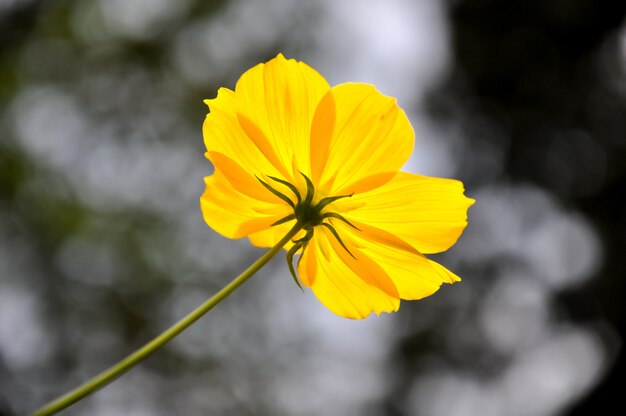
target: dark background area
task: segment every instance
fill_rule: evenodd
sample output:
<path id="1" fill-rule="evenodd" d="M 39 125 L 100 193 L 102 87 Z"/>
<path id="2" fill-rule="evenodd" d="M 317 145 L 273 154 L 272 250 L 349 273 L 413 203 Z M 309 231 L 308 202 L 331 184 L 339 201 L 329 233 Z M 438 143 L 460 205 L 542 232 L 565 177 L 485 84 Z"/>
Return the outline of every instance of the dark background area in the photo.
<path id="1" fill-rule="evenodd" d="M 626 246 L 626 75 L 624 68 L 626 49 L 624 22 L 626 2 L 569 1 L 554 0 L 513 2 L 499 1 L 464 1 L 454 5 L 451 10 L 456 67 L 453 75 L 432 98 L 432 113 L 444 120 L 461 119 L 472 132 L 473 114 L 492 122 L 503 135 L 489 137 L 478 132 L 468 135 L 471 147 L 496 149 L 504 155 L 504 170 L 501 174 L 513 180 L 530 182 L 550 192 L 560 201 L 584 214 L 598 230 L 605 251 L 604 264 L 586 285 L 557 294 L 557 300 L 576 321 L 589 322 L 607 319 L 622 336 L 626 333 L 625 287 L 626 263 L 623 253 Z M 590 395 L 569 413 L 575 415 L 595 414 L 599 409 L 622 409 L 620 387 L 626 383 L 625 355 L 621 352 L 604 380 L 595 387 Z M 475 162 L 481 158 L 465 158 L 466 175 L 474 185 L 494 180 L 487 170 Z"/>
<path id="2" fill-rule="evenodd" d="M 608 408 L 619 414 L 626 377 L 623 346 L 626 329 L 626 203 L 626 2 L 579 0 L 373 2 L 223 1 L 93 1 L 0 1 L 0 415 L 25 414 L 112 364 L 206 299 L 262 253 L 244 241 L 227 241 L 205 226 L 197 206 L 203 178 L 212 171 L 204 157 L 200 125 L 207 111 L 201 100 L 213 96 L 220 86 L 232 87 L 242 71 L 281 52 L 313 65 L 334 84 L 347 81 L 373 82 L 386 94 L 397 96 L 416 128 L 416 151 L 407 169 L 421 173 L 460 178 L 477 204 L 470 210 L 469 227 L 457 246 L 436 258 L 463 277 L 463 282 L 443 289 L 428 300 L 404 303 L 398 313 L 354 322 L 332 316 L 310 295 L 295 290 L 283 262 L 276 261 L 173 343 L 110 386 L 68 410 L 66 414 L 115 415 L 206 414 L 271 415 L 589 415 Z"/>

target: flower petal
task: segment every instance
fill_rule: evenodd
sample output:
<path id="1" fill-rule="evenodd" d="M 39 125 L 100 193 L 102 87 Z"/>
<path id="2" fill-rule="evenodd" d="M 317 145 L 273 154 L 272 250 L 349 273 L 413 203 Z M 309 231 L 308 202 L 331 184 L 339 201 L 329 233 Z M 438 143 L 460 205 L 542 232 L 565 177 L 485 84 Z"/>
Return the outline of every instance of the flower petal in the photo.
<path id="1" fill-rule="evenodd" d="M 270 228 L 271 224 L 290 213 L 290 206 L 263 202 L 236 191 L 220 171 L 216 170 L 214 174 L 205 178 L 206 188 L 200 199 L 202 213 L 207 224 L 216 231 L 225 237 L 235 239 Z M 263 212 L 270 212 L 273 214 L 267 214 Z"/>
<path id="2" fill-rule="evenodd" d="M 239 190 L 250 196 L 263 195 L 270 195 L 253 176 L 263 177 L 267 175 L 280 176 L 279 170 L 274 165 L 259 149 L 242 128 L 238 119 L 234 92 L 225 88 L 221 88 L 216 98 L 209 100 L 205 100 L 210 109 L 210 113 L 206 117 L 203 126 L 203 133 L 205 145 L 207 149 L 207 156 L 218 170 L 222 170 L 224 173 L 233 172 L 233 163 L 239 169 L 230 175 L 231 180 L 242 172 L 246 173 L 239 180 L 246 181 L 251 185 Z"/>
<path id="3" fill-rule="evenodd" d="M 357 253 L 358 260 L 352 259 L 325 228 L 319 227 L 316 231 L 305 252 L 299 268 L 299 273 L 303 284 L 310 287 L 320 302 L 337 315 L 353 319 L 361 319 L 366 317 L 372 312 L 379 314 L 383 312 L 393 312 L 399 308 L 399 299 L 395 287 L 384 270 L 365 256 Z"/>
<path id="4" fill-rule="evenodd" d="M 309 153 L 311 124 L 316 107 L 330 86 L 320 74 L 304 63 L 286 59 L 280 54 L 265 64 L 259 64 L 243 74 L 235 86 L 238 118 L 241 125 L 260 151 L 271 161 L 287 180 L 293 183 L 298 174 L 297 169 L 309 175 L 310 158 Z"/>
<path id="5" fill-rule="evenodd" d="M 315 236 L 303 252 L 299 261 L 298 270 L 299 277 L 301 282 L 304 286 L 311 287 L 313 284 L 317 275 L 318 265 L 317 255 L 317 251 L 314 246 L 315 244 Z"/>
<path id="6" fill-rule="evenodd" d="M 270 228 L 248 235 L 250 242 L 257 247 L 271 247 L 277 244 L 291 229 L 295 224 L 295 219 L 286 223 L 270 227 Z M 297 239 L 304 236 L 304 232 L 301 231 L 290 241 L 284 245 L 284 250 L 289 250 L 293 245 L 293 239 Z"/>
<path id="7" fill-rule="evenodd" d="M 355 230 L 343 224 L 337 224 L 336 228 L 348 246 L 360 246 L 359 251 L 381 267 L 394 283 L 401 299 L 412 300 L 420 299 L 431 295 L 439 289 L 442 283 L 453 283 L 460 280 L 458 277 L 444 267 L 428 259 L 423 255 L 410 247 L 403 245 L 402 240 L 395 241 L 389 235 L 385 241 L 371 239 L 369 235 L 365 232 Z"/>
<path id="8" fill-rule="evenodd" d="M 276 203 L 278 200 L 276 196 L 262 186 L 261 182 L 233 160 L 219 152 L 207 152 L 207 158 L 213 163 L 215 170 L 220 172 L 223 176 L 232 186 L 235 190 L 248 196 L 255 199 L 272 203 Z"/>
<path id="9" fill-rule="evenodd" d="M 368 226 L 367 233 L 373 239 L 384 238 L 383 233 L 394 235 L 403 240 L 422 253 L 429 254 L 446 250 L 456 242 L 467 224 L 467 210 L 475 201 L 465 196 L 463 184 L 456 180 L 430 177 L 400 172 L 392 179 L 382 186 L 363 193 L 355 194 L 353 197 L 335 202 L 337 209 L 341 210 L 341 204 L 362 204 L 357 208 L 343 214 L 345 218 L 352 222 L 359 228 L 361 224 Z"/>
<path id="10" fill-rule="evenodd" d="M 414 132 L 403 110 L 398 107 L 395 99 L 383 95 L 370 84 L 348 83 L 331 88 L 320 102 L 316 111 L 311 132 L 311 173 L 314 183 L 318 183 L 325 194 L 338 195 L 367 191 L 386 182 L 401 168 L 412 152 L 414 140 Z"/>

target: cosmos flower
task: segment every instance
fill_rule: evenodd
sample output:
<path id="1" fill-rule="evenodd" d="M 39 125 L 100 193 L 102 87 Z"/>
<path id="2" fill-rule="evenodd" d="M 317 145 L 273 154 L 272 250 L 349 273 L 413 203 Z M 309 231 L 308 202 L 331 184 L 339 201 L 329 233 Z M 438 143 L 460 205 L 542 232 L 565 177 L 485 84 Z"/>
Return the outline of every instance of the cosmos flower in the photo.
<path id="1" fill-rule="evenodd" d="M 467 210 L 475 201 L 464 196 L 464 185 L 456 180 L 430 177 L 399 171 L 413 151 L 414 132 L 406 115 L 393 98 L 382 95 L 370 84 L 348 83 L 331 87 L 319 73 L 304 63 L 286 59 L 280 54 L 267 63 L 257 65 L 240 76 L 234 91 L 221 87 L 215 99 L 205 100 L 210 109 L 203 126 L 206 156 L 214 164 L 214 173 L 205 179 L 206 189 L 201 198 L 202 213 L 208 225 L 223 236 L 234 239 L 246 237 L 257 247 L 272 247 L 296 226 L 300 232 L 285 246 L 289 268 L 295 280 L 310 288 L 323 305 L 340 316 L 357 319 L 376 313 L 397 311 L 401 299 L 413 300 L 432 295 L 444 283 L 452 283 L 460 280 L 455 274 L 424 255 L 448 250 L 457 240 L 467 225 Z M 301 256 L 293 266 L 296 253 Z"/>

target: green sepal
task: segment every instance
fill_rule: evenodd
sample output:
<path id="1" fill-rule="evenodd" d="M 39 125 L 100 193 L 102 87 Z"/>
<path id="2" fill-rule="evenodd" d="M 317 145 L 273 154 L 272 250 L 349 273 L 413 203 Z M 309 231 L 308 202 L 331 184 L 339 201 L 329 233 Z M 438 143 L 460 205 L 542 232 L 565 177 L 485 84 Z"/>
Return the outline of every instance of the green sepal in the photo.
<path id="1" fill-rule="evenodd" d="M 301 203 L 301 195 L 296 187 L 292 184 L 285 180 L 276 177 L 270 176 L 268 175 L 269 178 L 277 182 L 282 184 L 287 187 L 293 192 L 297 199 L 297 203 Z"/>
<path id="2" fill-rule="evenodd" d="M 350 195 L 335 196 L 331 197 L 327 197 L 320 200 L 316 206 L 316 208 L 320 210 L 320 211 L 329 204 L 337 200 L 350 197 L 354 194 L 348 194 Z"/>
<path id="3" fill-rule="evenodd" d="M 296 272 L 293 266 L 293 257 L 297 252 L 305 243 L 301 242 L 298 242 L 287 252 L 286 257 L 287 264 L 291 275 L 294 281 L 299 288 L 304 294 L 304 291 L 300 283 Z"/>
<path id="4" fill-rule="evenodd" d="M 296 240 L 292 240 L 296 243 L 308 243 L 308 241 L 312 238 L 314 234 L 314 230 L 312 227 L 308 226 L 304 228 L 306 231 L 306 232 L 305 236 L 300 239 Z"/>
<path id="5" fill-rule="evenodd" d="M 349 221 L 346 218 L 339 214 L 334 212 L 327 212 L 322 215 L 322 219 L 329 218 L 334 218 L 342 221 L 346 223 L 346 224 L 359 231 L 361 231 L 361 230 Z"/>
<path id="6" fill-rule="evenodd" d="M 293 201 L 290 198 L 274 188 L 270 185 L 261 179 L 258 176 L 256 177 L 262 185 L 276 196 L 287 203 L 294 209 L 295 209 L 295 205 Z"/>
<path id="7" fill-rule="evenodd" d="M 295 214 L 290 214 L 286 216 L 271 224 L 270 226 L 274 226 L 282 224 L 290 221 L 295 219 Z"/>
<path id="8" fill-rule="evenodd" d="M 303 177 L 305 180 L 307 187 L 307 193 L 304 202 L 308 204 L 312 202 L 315 191 L 315 189 L 314 185 L 310 179 L 304 173 L 300 172 L 300 173 Z"/>
<path id="9" fill-rule="evenodd" d="M 336 231 L 333 226 L 327 223 L 323 223 L 320 225 L 324 226 L 329 229 L 334 236 L 340 244 L 346 251 L 348 254 L 356 260 L 356 258 L 350 251 L 344 243 L 337 232 Z"/>

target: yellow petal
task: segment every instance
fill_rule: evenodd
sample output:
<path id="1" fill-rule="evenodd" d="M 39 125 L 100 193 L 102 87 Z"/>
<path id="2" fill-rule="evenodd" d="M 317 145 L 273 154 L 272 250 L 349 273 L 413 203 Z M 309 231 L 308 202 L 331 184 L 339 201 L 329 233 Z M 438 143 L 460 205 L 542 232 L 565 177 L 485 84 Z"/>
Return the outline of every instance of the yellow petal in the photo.
<path id="1" fill-rule="evenodd" d="M 362 203 L 359 207 L 342 215 L 358 227 L 362 224 L 369 227 L 367 233 L 374 239 L 385 238 L 379 230 L 387 235 L 391 234 L 403 240 L 422 253 L 429 254 L 446 250 L 456 242 L 467 224 L 467 209 L 474 203 L 473 199 L 465 197 L 463 184 L 456 180 L 430 177 L 401 172 L 384 185 L 366 192 L 353 195 L 346 204 Z M 343 200 L 335 202 L 337 207 L 341 207 Z"/>
<path id="2" fill-rule="evenodd" d="M 304 286 L 311 287 L 315 280 L 317 274 L 318 266 L 317 251 L 314 246 L 315 244 L 315 236 L 301 255 L 301 259 L 299 261 L 298 270 L 299 278 L 301 282 Z"/>
<path id="3" fill-rule="evenodd" d="M 429 260 L 431 267 L 437 271 L 440 276 L 444 281 L 444 283 L 453 283 L 461 281 L 461 278 L 451 271 L 446 268 L 440 264 L 431 260 Z"/>
<path id="4" fill-rule="evenodd" d="M 206 188 L 200 199 L 202 214 L 207 224 L 216 231 L 227 238 L 239 238 L 270 228 L 271 224 L 289 214 L 290 208 L 285 204 L 281 214 L 265 215 L 259 211 L 278 212 L 282 210 L 278 205 L 257 200 L 234 190 L 232 186 L 218 170 L 212 175 L 205 178 Z"/>
<path id="5" fill-rule="evenodd" d="M 279 199 L 266 189 L 257 178 L 253 176 L 232 159 L 220 153 L 211 151 L 206 153 L 208 158 L 213 163 L 215 170 L 220 172 L 224 177 L 233 187 L 237 191 L 255 199 L 272 203 L 276 203 Z M 265 178 L 263 175 L 259 177 Z"/>
<path id="6" fill-rule="evenodd" d="M 203 126 L 203 134 L 208 157 L 215 164 L 220 163 L 213 155 L 220 155 L 236 164 L 251 177 L 266 177 L 264 175 L 281 176 L 279 171 L 248 136 L 242 127 L 238 118 L 234 92 L 225 88 L 221 88 L 216 98 L 204 101 L 210 107 L 210 112 L 206 117 Z M 261 188 L 260 182 L 253 186 Z M 223 171 L 228 171 L 228 167 L 224 167 Z"/>
<path id="7" fill-rule="evenodd" d="M 324 78 L 313 69 L 304 63 L 285 59 L 281 53 L 278 56 L 265 64 L 259 64 L 243 74 L 237 83 L 235 90 L 238 118 L 241 125 L 258 149 L 271 161 L 287 180 L 293 183 L 295 177 L 300 175 L 294 168 L 308 175 L 310 170 L 310 158 L 309 154 L 311 125 L 314 113 L 318 103 L 330 87 Z"/>
<path id="8" fill-rule="evenodd" d="M 310 287 L 320 302 L 337 315 L 353 319 L 363 319 L 373 312 L 377 313 L 397 311 L 399 305 L 399 301 L 395 287 L 382 269 L 370 260 L 357 254 L 358 262 L 348 255 L 344 255 L 345 250 L 337 244 L 335 238 L 324 227 L 318 227 L 313 238 L 309 243 L 299 268 L 302 283 Z M 396 295 L 390 295 L 388 291 L 392 291 Z"/>
<path id="9" fill-rule="evenodd" d="M 379 265 L 392 280 L 398 292 L 401 299 L 412 300 L 420 299 L 431 295 L 439 289 L 442 283 L 453 283 L 461 279 L 442 266 L 428 259 L 420 253 L 398 241 L 389 238 L 385 241 L 373 240 L 366 232 L 355 230 L 343 224 L 337 223 L 336 227 L 345 243 L 349 246 L 356 245 L 360 247 L 359 251 L 373 262 Z"/>
<path id="10" fill-rule="evenodd" d="M 333 87 L 320 102 L 317 109 L 311 134 L 311 173 L 313 181 L 318 184 L 325 194 L 339 195 L 366 191 L 380 185 L 390 179 L 404 164 L 412 152 L 414 140 L 414 132 L 405 114 L 398 106 L 395 99 L 382 95 L 372 85 L 353 83 L 349 83 Z"/>
<path id="11" fill-rule="evenodd" d="M 339 243 L 335 236 L 331 236 L 325 229 L 323 229 L 327 234 L 330 245 L 332 249 L 338 256 L 357 276 L 370 285 L 376 287 L 384 292 L 388 295 L 394 298 L 399 298 L 399 293 L 394 283 L 388 274 L 375 262 L 370 259 L 362 250 L 362 245 L 352 245 L 350 253 Z"/>
<path id="12" fill-rule="evenodd" d="M 295 220 L 286 223 L 270 227 L 270 228 L 248 235 L 250 242 L 257 247 L 271 247 L 277 244 L 291 229 L 295 224 Z M 290 241 L 283 247 L 288 250 L 294 244 Z M 296 240 L 299 236 L 294 237 Z M 287 215 L 286 213 L 283 217 Z"/>

